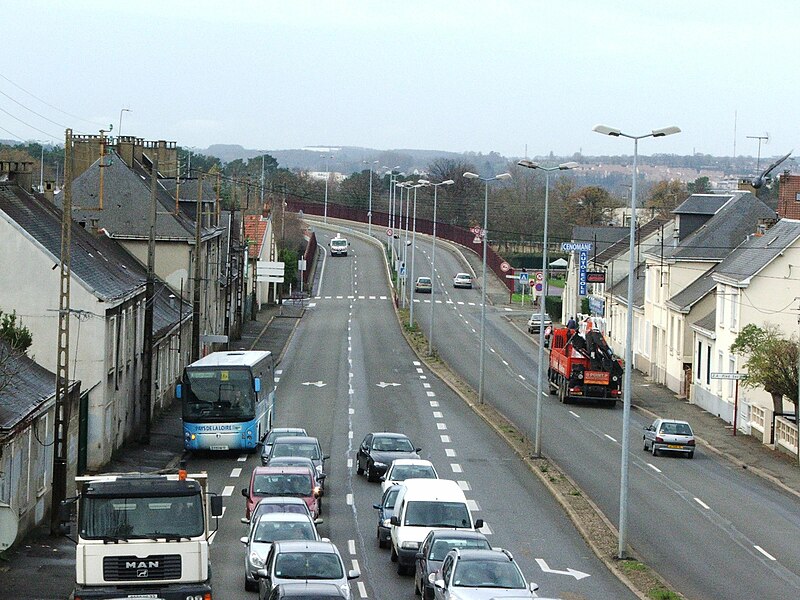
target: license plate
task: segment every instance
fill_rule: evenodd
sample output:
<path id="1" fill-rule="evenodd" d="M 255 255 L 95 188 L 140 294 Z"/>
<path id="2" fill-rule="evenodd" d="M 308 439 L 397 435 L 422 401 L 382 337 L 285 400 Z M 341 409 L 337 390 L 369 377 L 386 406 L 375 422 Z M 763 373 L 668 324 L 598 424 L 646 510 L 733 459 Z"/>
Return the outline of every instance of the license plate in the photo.
<path id="1" fill-rule="evenodd" d="M 226 445 L 212 445 L 211 447 L 210 445 L 210 450 L 229 450 L 229 447 Z"/>
<path id="2" fill-rule="evenodd" d="M 684 448 L 680 445 L 669 444 L 671 445 L 666 446 L 671 449 L 681 449 Z"/>

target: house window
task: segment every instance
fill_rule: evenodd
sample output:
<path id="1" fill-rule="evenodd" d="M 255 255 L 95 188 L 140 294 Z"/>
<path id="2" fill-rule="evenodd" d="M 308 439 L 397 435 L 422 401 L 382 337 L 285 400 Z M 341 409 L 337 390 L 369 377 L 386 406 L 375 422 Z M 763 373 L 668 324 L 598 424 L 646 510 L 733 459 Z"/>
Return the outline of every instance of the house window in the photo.
<path id="1" fill-rule="evenodd" d="M 706 386 L 710 386 L 711 361 L 712 357 L 712 351 L 711 346 L 707 346 L 706 367 Z"/>
<path id="2" fill-rule="evenodd" d="M 718 350 L 718 372 L 723 372 L 723 354 L 722 350 Z M 722 395 L 722 386 L 723 380 L 718 378 L 717 383 L 717 395 L 721 397 Z"/>
<path id="3" fill-rule="evenodd" d="M 736 380 L 728 380 L 728 397 L 729 401 L 733 401 Z M 736 373 L 736 362 L 734 356 L 729 356 L 729 362 L 728 373 Z"/>
<path id="4" fill-rule="evenodd" d="M 645 331 L 644 350 L 643 354 L 646 356 L 651 356 L 651 351 L 652 329 L 651 323 L 648 319 L 645 323 Z"/>
<path id="5" fill-rule="evenodd" d="M 701 382 L 702 364 L 702 341 L 698 341 L 697 348 L 697 353 L 696 366 L 694 370 L 696 377 L 697 382 Z"/>
<path id="6" fill-rule="evenodd" d="M 718 323 L 720 327 L 725 327 L 725 287 L 720 287 L 717 293 L 717 305 Z"/>
<path id="7" fill-rule="evenodd" d="M 731 330 L 737 330 L 738 326 L 738 294 L 731 294 L 730 299 L 731 303 L 730 312 L 730 326 Z"/>
<path id="8" fill-rule="evenodd" d="M 800 192 L 797 192 L 796 195 L 796 202 L 800 202 Z"/>

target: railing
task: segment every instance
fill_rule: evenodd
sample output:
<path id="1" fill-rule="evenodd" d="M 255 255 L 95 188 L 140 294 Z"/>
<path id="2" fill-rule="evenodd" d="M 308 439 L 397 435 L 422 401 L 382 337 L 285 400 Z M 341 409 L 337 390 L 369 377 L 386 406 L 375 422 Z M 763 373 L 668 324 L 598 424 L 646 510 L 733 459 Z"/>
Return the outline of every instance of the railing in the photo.
<path id="1" fill-rule="evenodd" d="M 474 244 L 475 234 L 467 229 L 446 223 L 437 222 L 437 237 L 442 238 L 461 245 L 469 249 L 482 258 L 482 244 Z M 327 213 L 329 217 L 365 223 L 368 222 L 367 210 L 354 207 L 350 207 L 333 204 L 329 204 Z M 319 216 L 324 215 L 324 205 L 314 202 L 305 201 L 289 197 L 287 201 L 287 207 L 290 211 Z M 506 278 L 500 267 L 504 260 L 490 245 L 487 249 L 487 267 L 497 275 L 509 290 L 513 291 L 515 280 Z M 372 227 L 389 228 L 389 213 L 373 211 Z M 432 235 L 433 231 L 433 221 L 419 218 L 416 221 L 416 232 Z"/>
<path id="2" fill-rule="evenodd" d="M 312 230 L 304 255 L 307 267 L 302 274 L 304 286 L 307 291 L 309 288 L 309 280 L 311 271 L 308 267 L 308 265 L 313 264 L 313 260 L 316 254 L 317 246 L 318 246 L 315 234 Z"/>
<path id="3" fill-rule="evenodd" d="M 750 425 L 761 432 L 763 434 L 766 429 L 766 409 L 754 404 L 750 408 Z"/>
<path id="4" fill-rule="evenodd" d="M 798 430 L 796 424 L 783 417 L 776 417 L 775 426 L 775 443 L 782 446 L 794 454 L 797 450 Z"/>

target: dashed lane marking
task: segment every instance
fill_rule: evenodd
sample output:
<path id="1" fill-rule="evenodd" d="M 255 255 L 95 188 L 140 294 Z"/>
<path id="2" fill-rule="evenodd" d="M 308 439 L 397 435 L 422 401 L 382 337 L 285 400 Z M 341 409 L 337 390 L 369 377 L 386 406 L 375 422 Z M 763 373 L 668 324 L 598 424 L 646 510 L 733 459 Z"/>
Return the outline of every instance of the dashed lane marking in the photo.
<path id="1" fill-rule="evenodd" d="M 648 466 L 656 472 L 659 473 L 663 472 L 652 464 L 651 463 L 647 463 Z"/>
<path id="2" fill-rule="evenodd" d="M 449 435 L 443 434 L 444 435 L 440 435 L 441 442 L 444 443 L 450 443 L 451 441 L 451 439 Z"/>
<path id="3" fill-rule="evenodd" d="M 283 371 L 282 369 L 279 369 L 275 371 L 276 376 L 277 375 L 281 375 Z"/>
<path id="4" fill-rule="evenodd" d="M 454 449 L 450 448 L 446 448 L 445 451 L 446 456 L 449 457 L 456 457 L 456 452 Z"/>
<path id="5" fill-rule="evenodd" d="M 455 473 L 461 473 L 464 471 L 463 470 L 460 464 L 456 463 L 450 463 L 451 470 Z"/>
<path id="6" fill-rule="evenodd" d="M 471 512 L 476 512 L 481 510 L 478 504 L 475 500 L 467 499 L 466 503 Z"/>
<path id="7" fill-rule="evenodd" d="M 221 496 L 226 497 L 228 497 L 232 495 L 234 490 L 234 486 L 230 485 L 229 486 L 225 486 L 222 491 Z"/>
<path id="8" fill-rule="evenodd" d="M 246 462 L 248 457 L 247 455 L 242 455 L 237 458 L 238 463 L 239 462 Z"/>
<path id="9" fill-rule="evenodd" d="M 351 539 L 349 540 L 348 541 L 348 550 L 350 554 L 351 555 L 355 555 L 356 553 L 355 541 Z"/>
<path id="10" fill-rule="evenodd" d="M 569 413 L 576 418 L 580 418 L 580 415 L 570 410 Z"/>
<path id="11" fill-rule="evenodd" d="M 431 407 L 435 408 L 439 407 L 439 403 L 440 402 L 433 400 L 429 402 Z"/>
<path id="12" fill-rule="evenodd" d="M 353 465 L 353 460 L 352 458 L 348 458 L 347 461 L 347 466 L 348 470 L 352 469 Z"/>
<path id="13" fill-rule="evenodd" d="M 460 487 L 462 491 L 470 491 L 471 487 L 468 481 L 462 480 L 458 480 L 457 483 L 459 487 Z"/>
<path id="14" fill-rule="evenodd" d="M 353 495 L 352 493 L 348 493 L 347 495 L 346 493 L 346 503 L 348 506 L 352 506 L 353 502 Z"/>
<path id="15" fill-rule="evenodd" d="M 418 367 L 417 369 L 416 367 L 416 372 L 422 374 L 420 373 L 424 373 L 424 370 L 423 369 Z"/>
<path id="16" fill-rule="evenodd" d="M 617 440 L 615 438 L 607 434 L 604 434 L 604 436 L 613 442 L 615 442 L 616 444 Z"/>
<path id="17" fill-rule="evenodd" d="M 711 510 L 710 509 L 709 505 L 708 505 L 698 498 L 696 497 L 693 499 L 702 507 L 707 510 Z"/>
<path id="18" fill-rule="evenodd" d="M 437 429 L 440 430 L 447 430 L 447 427 L 445 423 L 443 423 L 439 422 L 438 424 L 437 422 Z"/>
<path id="19" fill-rule="evenodd" d="M 754 545 L 754 548 L 757 550 L 770 560 L 775 561 L 776 559 L 775 557 L 770 554 L 760 546 L 758 545 Z"/>
<path id="20" fill-rule="evenodd" d="M 526 379 L 523 375 L 519 374 L 521 375 L 518 375 L 520 379 L 522 379 L 524 382 Z"/>
<path id="21" fill-rule="evenodd" d="M 365 585 L 363 582 L 359 581 L 357 583 L 360 598 L 365 599 L 367 598 L 367 594 Z"/>
<path id="22" fill-rule="evenodd" d="M 443 413 L 439 411 L 434 411 L 433 413 L 433 417 L 439 419 L 443 418 Z"/>
<path id="23" fill-rule="evenodd" d="M 423 383 L 423 388 L 428 389 L 432 386 L 431 385 L 430 383 Z"/>
<path id="24" fill-rule="evenodd" d="M 434 397 L 436 396 L 435 392 L 431 391 L 427 391 L 426 393 L 428 397 Z"/>
<path id="25" fill-rule="evenodd" d="M 483 528 L 482 526 L 479 530 L 479 531 L 485 535 L 491 535 L 494 533 L 493 532 L 487 523 L 484 522 Z"/>
<path id="26" fill-rule="evenodd" d="M 240 477 L 242 472 L 242 468 L 233 468 L 230 474 L 231 479 L 232 478 L 236 478 Z"/>
<path id="27" fill-rule="evenodd" d="M 412 361 L 412 364 L 415 366 L 421 366 L 421 362 L 419 361 Z"/>

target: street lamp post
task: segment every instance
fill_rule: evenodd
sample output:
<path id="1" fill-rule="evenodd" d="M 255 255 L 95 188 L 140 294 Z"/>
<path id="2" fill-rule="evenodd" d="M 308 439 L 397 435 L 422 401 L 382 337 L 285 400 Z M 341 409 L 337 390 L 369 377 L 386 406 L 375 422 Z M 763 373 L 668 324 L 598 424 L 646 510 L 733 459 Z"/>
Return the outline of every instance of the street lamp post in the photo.
<path id="1" fill-rule="evenodd" d="M 479 379 L 479 388 L 478 399 L 479 403 L 483 403 L 484 398 L 485 328 L 486 296 L 487 278 L 487 251 L 488 229 L 488 194 L 489 182 L 497 180 L 510 179 L 511 175 L 508 173 L 502 173 L 490 178 L 484 178 L 472 172 L 465 172 L 463 176 L 469 179 L 479 179 L 485 183 L 484 220 L 482 233 L 483 237 L 482 283 L 481 321 L 480 344 Z"/>
<path id="2" fill-rule="evenodd" d="M 417 194 L 417 189 L 425 185 L 418 181 L 417 183 L 409 186 L 414 189 L 414 196 L 412 225 L 413 229 L 411 245 L 412 250 L 411 255 L 411 270 L 410 274 L 411 282 L 410 301 L 409 328 L 413 327 L 414 319 L 414 305 L 415 281 L 415 254 L 416 222 Z"/>
<path id="3" fill-rule="evenodd" d="M 328 202 L 328 187 L 330 174 L 329 171 L 329 159 L 333 157 L 330 156 L 326 156 L 325 171 L 325 181 L 324 204 L 324 223 L 327 224 Z"/>
<path id="4" fill-rule="evenodd" d="M 433 183 L 425 179 L 421 179 L 417 182 L 426 186 L 430 186 L 434 188 L 433 230 L 433 236 L 431 262 L 431 273 L 432 291 L 435 284 L 435 261 L 436 239 L 437 215 L 437 197 L 438 187 L 444 185 L 453 185 L 454 181 L 451 179 L 443 181 L 439 183 Z M 432 296 L 431 301 L 431 314 L 428 341 L 428 356 L 432 355 L 433 351 L 434 324 L 435 306 L 435 302 Z"/>
<path id="5" fill-rule="evenodd" d="M 540 316 L 538 361 L 537 392 L 535 407 L 534 448 L 534 456 L 541 457 L 541 401 L 543 393 L 542 387 L 544 356 L 544 334 L 546 287 L 548 279 L 548 228 L 549 206 L 549 183 L 550 173 L 554 171 L 574 169 L 579 166 L 577 162 L 569 162 L 554 166 L 546 167 L 526 159 L 518 162 L 518 165 L 528 168 L 543 170 L 546 178 L 545 187 L 544 224 L 543 239 L 542 292 L 540 299 Z"/>
<path id="6" fill-rule="evenodd" d="M 400 287 L 402 282 L 403 288 L 402 298 L 401 302 L 403 307 L 405 306 L 405 300 L 404 296 L 405 284 L 404 285 L 405 278 L 401 279 L 400 273 L 405 264 L 400 258 L 399 246 L 396 250 L 395 266 L 396 274 L 396 289 L 398 294 L 401 292 Z M 401 182 L 395 184 L 395 190 L 400 189 L 399 204 L 397 198 L 395 201 L 396 209 L 399 209 L 399 215 L 397 219 L 397 227 L 401 227 L 402 223 L 403 191 L 410 182 Z M 400 240 L 399 232 L 395 229 L 393 233 L 393 248 L 395 244 L 394 239 Z"/>
<path id="7" fill-rule="evenodd" d="M 635 241 L 636 219 L 636 192 L 638 172 L 638 141 L 643 138 L 654 137 L 663 137 L 681 132 L 679 128 L 674 126 L 653 130 L 649 133 L 637 136 L 626 134 L 617 129 L 602 125 L 597 125 L 592 130 L 598 133 L 615 137 L 624 137 L 634 140 L 633 177 L 631 195 L 631 216 L 629 238 L 629 266 L 628 271 L 626 336 L 624 360 L 622 450 L 621 463 L 619 530 L 618 557 L 622 559 L 626 558 L 627 536 L 627 506 L 629 439 L 631 396 L 633 307 L 633 284 L 635 276 Z"/>
<path id="8" fill-rule="evenodd" d="M 380 162 L 376 160 L 369 163 L 369 168 L 370 172 L 369 177 L 369 195 L 368 220 L 368 235 L 371 236 L 372 218 L 372 199 L 373 177 L 373 165 Z M 368 161 L 362 161 L 365 163 Z"/>
<path id="9" fill-rule="evenodd" d="M 121 127 L 122 121 L 122 117 L 124 112 L 132 112 L 132 110 L 128 108 L 121 108 L 120 112 L 117 137 L 121 137 L 122 131 Z"/>

